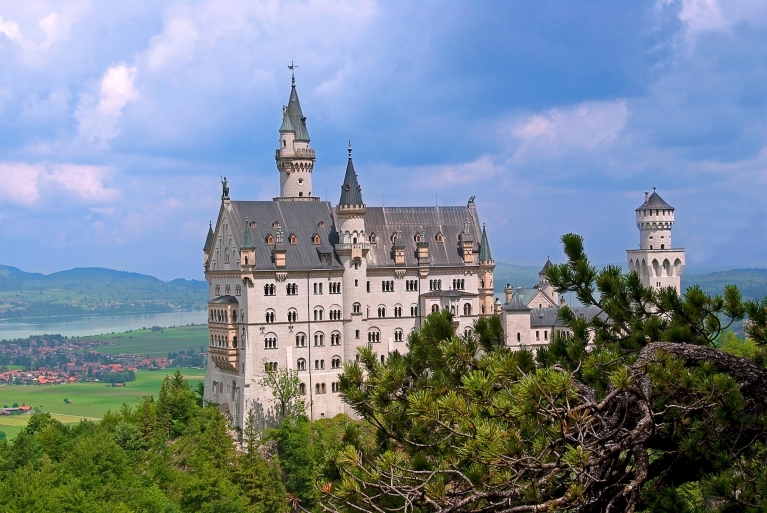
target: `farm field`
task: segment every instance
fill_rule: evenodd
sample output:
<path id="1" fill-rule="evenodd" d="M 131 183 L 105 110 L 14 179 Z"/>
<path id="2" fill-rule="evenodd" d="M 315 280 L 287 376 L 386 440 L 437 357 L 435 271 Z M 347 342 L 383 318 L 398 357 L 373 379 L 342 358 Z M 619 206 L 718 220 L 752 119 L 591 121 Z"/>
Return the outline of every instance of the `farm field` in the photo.
<path id="1" fill-rule="evenodd" d="M 192 348 L 196 352 L 200 352 L 201 347 L 206 349 L 208 344 L 208 325 L 202 325 L 171 328 L 165 328 L 162 332 L 149 330 L 137 330 L 126 333 L 81 337 L 86 340 L 100 341 L 118 344 L 114 346 L 105 346 L 97 348 L 100 353 L 110 355 L 117 355 L 122 353 L 133 354 L 140 354 L 152 357 L 165 357 L 170 352 L 187 351 Z"/>
<path id="2" fill-rule="evenodd" d="M 119 409 L 123 403 L 134 406 L 146 395 L 156 395 L 165 376 L 173 373 L 176 369 L 167 369 L 160 371 L 136 371 L 136 381 L 127 383 L 126 387 L 115 387 L 107 386 L 103 383 L 76 383 L 43 387 L 39 386 L 0 386 L 0 406 L 10 406 L 14 403 L 25 404 L 53 414 L 60 421 L 66 423 L 75 423 L 84 418 L 92 420 L 100 420 L 107 411 Z M 0 431 L 4 431 L 9 439 L 15 436 L 26 424 L 31 415 L 0 416 Z M 205 369 L 181 368 L 181 372 L 193 387 L 205 378 Z M 65 398 L 71 400 L 70 404 L 63 403 Z"/>

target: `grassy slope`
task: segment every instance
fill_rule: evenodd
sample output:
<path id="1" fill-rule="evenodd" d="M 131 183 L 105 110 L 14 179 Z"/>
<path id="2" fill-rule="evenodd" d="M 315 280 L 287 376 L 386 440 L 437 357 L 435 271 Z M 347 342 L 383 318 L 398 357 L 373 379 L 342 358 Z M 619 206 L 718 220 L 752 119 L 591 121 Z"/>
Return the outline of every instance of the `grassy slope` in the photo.
<path id="1" fill-rule="evenodd" d="M 173 373 L 175 369 L 167 369 L 163 371 L 137 371 L 136 381 L 128 383 L 126 387 L 108 387 L 101 383 L 77 383 L 44 387 L 36 386 L 0 386 L 0 406 L 10 406 L 14 403 L 29 405 L 54 414 L 65 415 L 59 418 L 62 422 L 78 422 L 83 418 L 100 419 L 107 411 L 119 409 L 123 403 L 135 406 L 145 395 L 156 395 L 165 376 Z M 0 417 L 0 431 L 5 431 L 9 439 L 23 428 L 30 416 L 18 416 Z M 194 387 L 198 381 L 203 381 L 205 370 L 182 368 L 181 371 Z M 65 397 L 71 400 L 71 404 L 64 404 Z"/>
<path id="2" fill-rule="evenodd" d="M 192 326 L 188 327 L 166 328 L 161 332 L 154 332 L 150 330 L 139 330 L 128 333 L 84 337 L 85 339 L 115 343 L 118 345 L 101 347 L 97 350 L 104 354 L 116 355 L 122 353 L 147 355 L 151 357 L 165 357 L 170 352 L 186 351 L 190 349 L 199 352 L 201 346 L 207 347 L 208 333 L 208 326 Z"/>

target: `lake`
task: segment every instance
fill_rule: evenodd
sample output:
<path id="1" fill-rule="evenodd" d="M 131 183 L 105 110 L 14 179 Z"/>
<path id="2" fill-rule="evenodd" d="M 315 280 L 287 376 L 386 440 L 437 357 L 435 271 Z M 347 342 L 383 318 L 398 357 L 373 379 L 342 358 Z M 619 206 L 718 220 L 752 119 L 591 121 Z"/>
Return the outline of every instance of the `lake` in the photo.
<path id="1" fill-rule="evenodd" d="M 181 326 L 191 324 L 207 324 L 207 310 L 194 311 L 128 315 L 54 317 L 29 320 L 24 322 L 6 322 L 0 321 L 0 340 L 6 339 L 25 338 L 35 335 L 50 334 L 58 334 L 69 337 L 95 335 L 113 332 L 117 333 L 156 326 L 162 327 Z"/>

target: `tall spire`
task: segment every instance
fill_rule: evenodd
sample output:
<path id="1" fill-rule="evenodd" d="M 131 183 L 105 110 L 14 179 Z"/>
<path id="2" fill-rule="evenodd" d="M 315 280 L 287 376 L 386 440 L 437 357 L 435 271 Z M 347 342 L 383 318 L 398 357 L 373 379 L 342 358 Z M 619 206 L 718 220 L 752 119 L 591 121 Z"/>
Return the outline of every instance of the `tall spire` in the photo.
<path id="1" fill-rule="evenodd" d="M 294 129 L 295 133 L 295 140 L 300 141 L 309 142 L 310 138 L 306 126 L 306 119 L 303 115 L 296 89 L 294 69 L 297 66 L 292 63 L 288 67 L 292 72 L 292 80 L 291 91 L 287 107 L 287 115 L 290 119 L 290 123 Z"/>
<path id="2" fill-rule="evenodd" d="M 491 254 L 489 243 L 485 227 L 483 223 L 483 228 L 480 246 L 479 256 L 480 262 L 489 262 L 493 261 Z"/>
<path id="3" fill-rule="evenodd" d="M 361 192 L 361 188 L 358 182 L 357 176 L 353 165 L 351 144 L 349 141 L 348 154 L 348 161 L 344 181 L 341 188 L 342 190 L 339 202 L 339 206 L 345 206 L 345 207 L 358 205 L 360 206 L 364 205 Z"/>
<path id="4" fill-rule="evenodd" d="M 244 232 L 243 234 L 242 241 L 240 245 L 240 249 L 255 249 L 255 244 L 249 229 L 250 222 L 246 219 Z"/>
<path id="5" fill-rule="evenodd" d="M 207 252 L 211 250 L 213 245 L 214 235 L 212 228 L 212 222 L 209 222 L 209 230 L 207 235 L 205 244 L 203 250 Z"/>

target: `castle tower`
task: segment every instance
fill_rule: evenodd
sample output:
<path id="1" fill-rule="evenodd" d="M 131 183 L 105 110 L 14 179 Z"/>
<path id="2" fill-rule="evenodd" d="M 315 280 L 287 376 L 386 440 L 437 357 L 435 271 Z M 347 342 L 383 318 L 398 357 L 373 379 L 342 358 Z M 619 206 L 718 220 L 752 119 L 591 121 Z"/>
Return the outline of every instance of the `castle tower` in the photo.
<path id="1" fill-rule="evenodd" d="M 365 315 L 366 315 L 365 301 L 367 268 L 367 257 L 370 247 L 365 231 L 365 220 L 366 208 L 353 164 L 351 144 L 348 149 L 348 159 L 346 171 L 336 212 L 338 239 L 335 250 L 344 268 L 342 285 L 343 289 L 344 348 L 344 360 L 356 358 L 358 346 L 366 343 Z"/>
<path id="2" fill-rule="evenodd" d="M 652 194 L 645 192 L 645 202 L 636 209 L 636 224 L 640 232 L 640 242 L 638 250 L 627 250 L 628 270 L 638 272 L 644 286 L 657 288 L 674 287 L 677 292 L 681 292 L 681 277 L 685 264 L 685 249 L 674 249 L 671 242 L 671 232 L 674 222 L 675 209 L 661 198 L 654 188 Z"/>
<path id="3" fill-rule="evenodd" d="M 479 278 L 480 282 L 479 293 L 480 315 L 489 317 L 495 313 L 495 309 L 493 303 L 494 291 L 493 276 L 495 265 L 491 253 L 487 234 L 484 224 L 482 233 L 479 251 Z"/>
<path id="4" fill-rule="evenodd" d="M 275 199 L 288 200 L 314 200 L 319 199 L 312 196 L 312 173 L 315 160 L 315 151 L 309 147 L 310 140 L 306 124 L 306 119 L 302 112 L 295 85 L 295 77 L 293 74 L 291 92 L 287 106 L 283 106 L 283 117 L 282 124 L 279 130 L 279 146 L 275 155 L 277 167 L 280 174 L 280 197 Z"/>
<path id="5" fill-rule="evenodd" d="M 550 284 L 546 275 L 546 271 L 553 265 L 549 258 L 547 258 L 547 261 L 539 272 L 538 274 L 539 278 L 539 282 L 538 286 L 539 290 L 547 296 L 556 306 L 559 302 L 559 297 L 557 292 L 555 288 Z"/>

